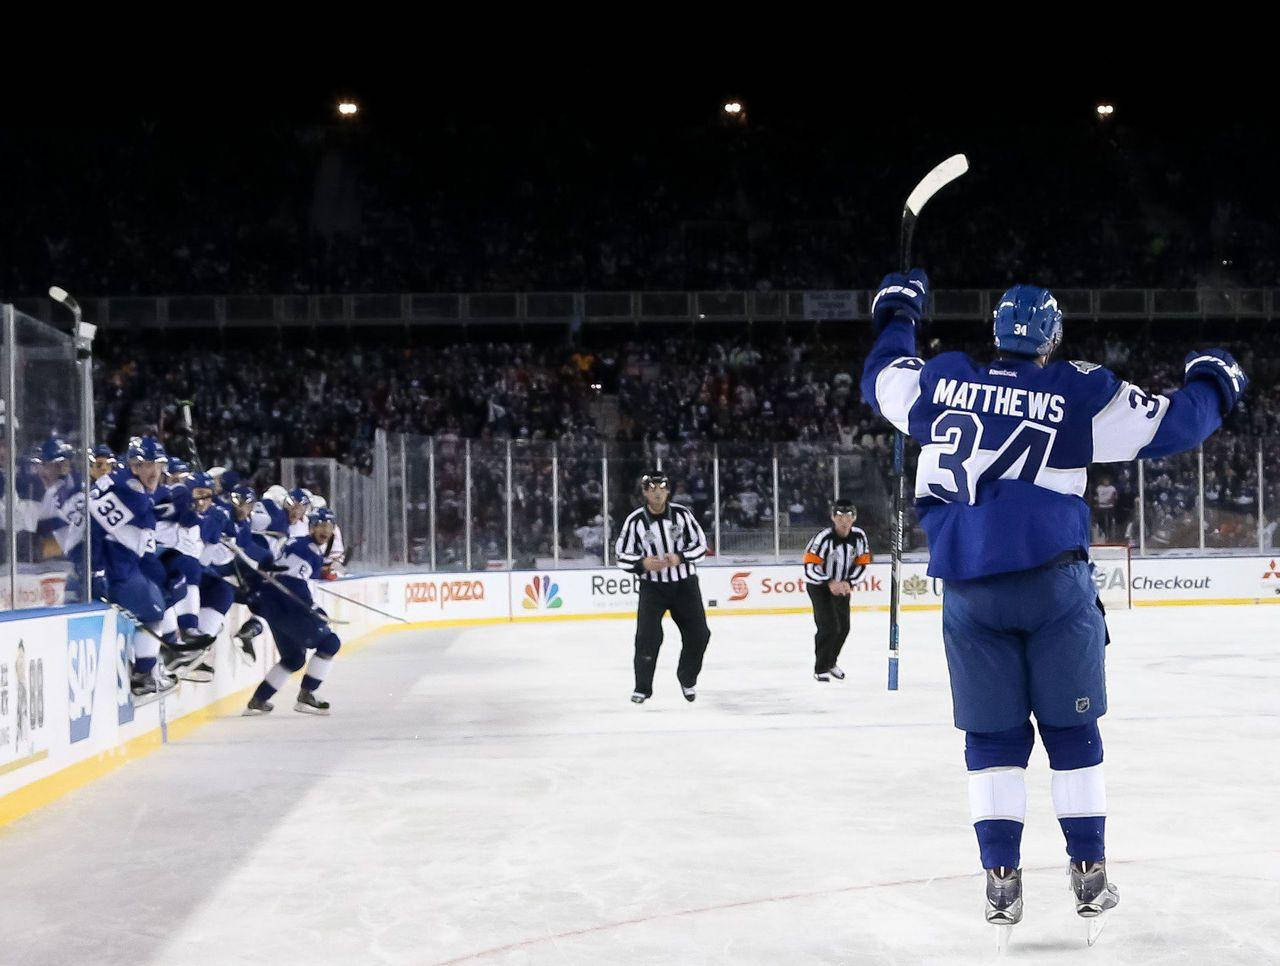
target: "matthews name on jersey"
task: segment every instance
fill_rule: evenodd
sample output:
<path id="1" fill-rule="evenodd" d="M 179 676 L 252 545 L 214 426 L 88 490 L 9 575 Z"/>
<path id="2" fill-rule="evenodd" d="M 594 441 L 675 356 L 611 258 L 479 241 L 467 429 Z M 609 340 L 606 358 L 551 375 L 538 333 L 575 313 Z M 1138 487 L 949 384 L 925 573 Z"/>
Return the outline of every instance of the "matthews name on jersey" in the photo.
<path id="1" fill-rule="evenodd" d="M 1084 497 L 1088 464 L 1160 457 L 1195 447 L 1221 425 L 1220 396 L 1208 380 L 1194 380 L 1168 398 L 1148 393 L 1093 363 L 1060 360 L 1041 367 L 1033 358 L 1003 358 L 984 365 L 959 352 L 943 353 L 926 362 L 916 355 L 915 326 L 895 320 L 884 327 L 865 363 L 861 386 L 864 397 L 877 413 L 922 444 L 914 488 L 917 512 L 930 544 L 929 574 L 946 579 L 965 579 L 1033 568 L 1070 549 L 1087 553 L 1090 542 L 1089 509 Z"/>

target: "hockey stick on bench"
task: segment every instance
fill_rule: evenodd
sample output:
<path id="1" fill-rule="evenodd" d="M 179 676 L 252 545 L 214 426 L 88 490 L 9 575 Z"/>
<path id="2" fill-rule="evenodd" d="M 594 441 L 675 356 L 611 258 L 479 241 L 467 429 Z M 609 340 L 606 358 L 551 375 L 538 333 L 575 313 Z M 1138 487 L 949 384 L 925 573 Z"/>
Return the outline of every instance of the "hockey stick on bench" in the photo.
<path id="1" fill-rule="evenodd" d="M 888 666 L 888 690 L 896 691 L 898 687 L 900 628 L 899 620 L 902 553 L 905 523 L 905 435 L 897 430 L 894 438 L 893 473 L 895 480 L 893 500 L 893 520 L 891 546 L 890 623 Z M 965 154 L 955 154 L 937 165 L 918 183 L 908 196 L 902 214 L 899 251 L 899 269 L 905 273 L 910 267 L 912 242 L 917 219 L 925 204 L 941 189 L 967 172 L 968 164 Z"/>
<path id="2" fill-rule="evenodd" d="M 315 589 L 347 602 L 364 608 L 376 614 L 404 623 L 409 623 L 406 618 L 400 617 L 381 610 L 350 597 L 343 595 L 331 590 L 317 582 Z"/>

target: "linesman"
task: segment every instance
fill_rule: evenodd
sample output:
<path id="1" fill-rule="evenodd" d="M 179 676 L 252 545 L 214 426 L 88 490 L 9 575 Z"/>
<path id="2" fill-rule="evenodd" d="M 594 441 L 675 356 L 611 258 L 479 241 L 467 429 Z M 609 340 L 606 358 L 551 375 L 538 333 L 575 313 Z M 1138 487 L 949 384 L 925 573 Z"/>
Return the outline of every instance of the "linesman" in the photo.
<path id="1" fill-rule="evenodd" d="M 645 503 L 630 514 L 623 523 L 615 548 L 618 568 L 639 575 L 639 594 L 634 659 L 635 689 L 630 699 L 638 705 L 651 697 L 656 661 L 663 639 L 662 618 L 669 611 L 682 636 L 682 647 L 676 674 L 686 700 L 692 702 L 710 635 L 695 565 L 707 554 L 705 533 L 688 507 L 669 502 L 669 482 L 665 473 L 651 470 L 640 478 Z"/>
<path id="2" fill-rule="evenodd" d="M 853 525 L 856 518 L 856 508 L 850 500 L 838 498 L 831 505 L 831 526 L 823 529 L 811 539 L 804 553 L 804 579 L 812 603 L 816 627 L 814 676 L 817 681 L 843 680 L 846 674 L 836 663 L 850 629 L 850 597 L 853 584 L 860 578 L 871 559 L 869 545 L 864 531 Z"/>

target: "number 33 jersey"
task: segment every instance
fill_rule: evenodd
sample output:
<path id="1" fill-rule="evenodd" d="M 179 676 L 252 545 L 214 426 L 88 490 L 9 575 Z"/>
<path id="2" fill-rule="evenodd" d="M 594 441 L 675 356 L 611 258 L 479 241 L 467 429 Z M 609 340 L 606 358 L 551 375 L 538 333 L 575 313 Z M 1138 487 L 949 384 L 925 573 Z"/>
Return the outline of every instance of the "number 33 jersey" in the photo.
<path id="1" fill-rule="evenodd" d="M 885 327 L 865 365 L 861 390 L 877 413 L 922 444 L 915 484 L 916 511 L 930 543 L 929 574 L 946 579 L 967 579 L 1033 568 L 1068 550 L 1088 551 L 1090 539 L 1089 510 L 1084 498 L 1088 464 L 1164 456 L 1197 446 L 1221 424 L 1217 392 L 1199 380 L 1169 397 L 1149 394 L 1096 364 L 1077 361 L 1052 362 L 1042 368 L 1032 359 L 1002 359 L 982 365 L 961 352 L 944 353 L 926 362 L 915 355 L 914 327 L 898 322 Z"/>

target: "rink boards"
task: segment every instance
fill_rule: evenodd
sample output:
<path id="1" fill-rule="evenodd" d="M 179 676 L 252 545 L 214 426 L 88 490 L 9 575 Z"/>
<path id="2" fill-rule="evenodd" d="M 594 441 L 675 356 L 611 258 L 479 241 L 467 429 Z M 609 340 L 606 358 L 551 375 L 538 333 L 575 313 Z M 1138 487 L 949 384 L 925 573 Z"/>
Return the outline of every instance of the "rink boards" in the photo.
<path id="1" fill-rule="evenodd" d="M 128 697 L 125 649 L 133 628 L 128 619 L 100 605 L 0 613 L 0 826 L 216 717 L 238 711 L 275 658 L 269 631 L 258 639 L 258 662 L 246 665 L 229 634 L 249 615 L 237 604 L 214 648 L 215 681 L 207 684 L 186 684 L 164 701 L 134 709 Z M 385 574 L 346 579 L 325 587 L 422 627 L 536 621 L 631 617 L 635 611 L 639 580 L 619 570 L 590 569 L 450 574 Z M 1134 606 L 1280 603 L 1280 559 L 1260 557 L 1188 557 L 1132 560 L 1127 578 Z M 777 566 L 703 566 L 700 579 L 709 615 L 807 614 L 810 606 L 797 564 Z M 380 633 L 405 626 L 346 601 L 320 593 L 330 615 L 349 622 L 337 628 L 347 653 L 371 643 Z M 942 582 L 926 576 L 924 563 L 904 564 L 902 597 L 906 610 L 927 610 L 941 607 Z M 888 609 L 889 565 L 873 563 L 853 590 L 852 607 L 867 610 Z M 1106 562 L 1100 577 L 1105 597 L 1124 591 L 1124 563 Z"/>

